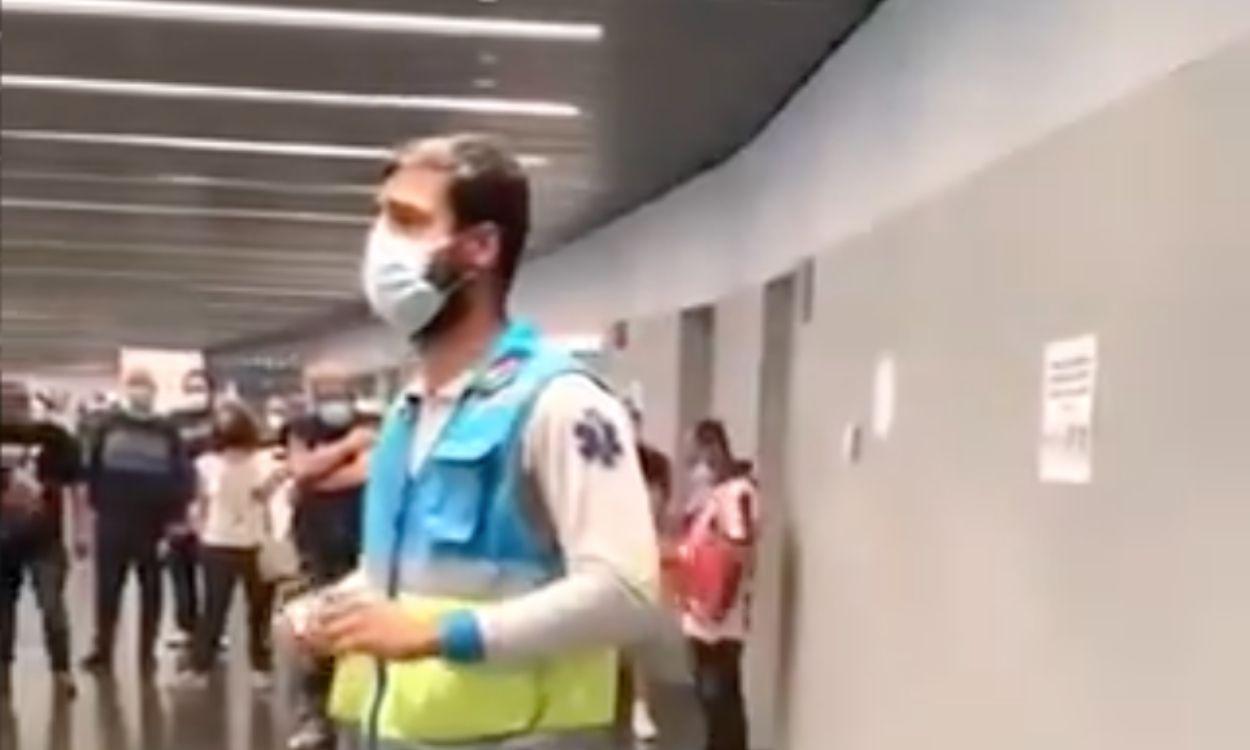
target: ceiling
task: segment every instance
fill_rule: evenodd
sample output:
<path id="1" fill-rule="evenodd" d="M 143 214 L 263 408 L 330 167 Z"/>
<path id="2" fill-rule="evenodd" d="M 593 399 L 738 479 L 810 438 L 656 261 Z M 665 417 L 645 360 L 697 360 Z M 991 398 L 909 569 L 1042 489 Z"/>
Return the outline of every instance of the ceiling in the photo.
<path id="1" fill-rule="evenodd" d="M 206 3 L 94 0 L 63 2 L 4 0 L 2 19 L 3 94 L 0 173 L 0 366 L 24 370 L 112 367 L 119 345 L 210 349 L 363 313 L 358 297 L 357 258 L 370 207 L 370 188 L 386 148 L 410 136 L 470 129 L 503 134 L 529 159 L 536 190 L 536 229 L 530 253 L 549 252 L 726 157 L 761 127 L 818 63 L 876 4 L 875 0 L 246 0 Z M 512 19 L 558 25 L 471 26 L 473 20 Z"/>

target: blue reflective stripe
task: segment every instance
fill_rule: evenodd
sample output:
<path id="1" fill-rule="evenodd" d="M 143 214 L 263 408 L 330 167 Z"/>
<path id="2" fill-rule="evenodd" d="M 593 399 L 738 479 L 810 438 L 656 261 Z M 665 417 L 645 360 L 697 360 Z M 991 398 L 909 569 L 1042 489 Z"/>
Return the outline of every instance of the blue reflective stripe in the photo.
<path id="1" fill-rule="evenodd" d="M 481 662 L 485 657 L 485 643 L 477 617 L 469 610 L 460 610 L 443 615 L 439 622 L 440 642 L 443 656 L 452 662 L 465 663 Z"/>

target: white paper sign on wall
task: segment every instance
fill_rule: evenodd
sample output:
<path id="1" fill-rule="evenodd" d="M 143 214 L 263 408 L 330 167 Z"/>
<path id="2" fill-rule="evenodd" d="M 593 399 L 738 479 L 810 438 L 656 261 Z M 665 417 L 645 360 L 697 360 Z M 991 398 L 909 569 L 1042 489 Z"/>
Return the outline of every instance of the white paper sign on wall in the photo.
<path id="1" fill-rule="evenodd" d="M 873 433 L 880 440 L 885 440 L 889 437 L 895 419 L 897 400 L 897 369 L 893 355 L 885 352 L 878 358 L 874 372 L 872 422 Z"/>
<path id="2" fill-rule="evenodd" d="M 1052 342 L 1045 348 L 1042 385 L 1042 408 L 1039 453 L 1039 478 L 1048 483 L 1085 484 L 1091 482 L 1094 418 L 1098 364 L 1098 340 L 1093 334 L 1082 337 Z"/>

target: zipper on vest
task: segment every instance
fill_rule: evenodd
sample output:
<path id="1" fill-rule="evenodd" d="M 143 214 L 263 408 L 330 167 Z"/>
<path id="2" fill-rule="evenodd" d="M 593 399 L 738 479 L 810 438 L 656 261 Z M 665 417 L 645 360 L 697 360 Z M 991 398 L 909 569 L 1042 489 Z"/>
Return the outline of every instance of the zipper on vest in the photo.
<path id="1" fill-rule="evenodd" d="M 401 575 L 401 557 L 405 531 L 413 499 L 410 490 L 429 464 L 428 454 L 414 474 L 406 469 L 411 455 L 412 444 L 411 439 L 406 444 L 404 453 L 405 479 L 399 509 L 396 514 L 394 524 L 394 538 L 389 561 L 386 592 L 389 599 L 397 599 Z M 389 679 L 385 659 L 377 658 L 376 663 L 376 690 L 367 725 L 367 747 L 371 750 L 378 750 L 380 737 L 379 726 L 382 705 L 386 695 Z M 455 418 L 466 399 L 463 393 L 451 413 L 440 429 L 430 447 L 431 451 L 441 441 L 443 434 Z M 418 415 L 414 414 L 408 427 L 410 437 L 416 429 Z"/>

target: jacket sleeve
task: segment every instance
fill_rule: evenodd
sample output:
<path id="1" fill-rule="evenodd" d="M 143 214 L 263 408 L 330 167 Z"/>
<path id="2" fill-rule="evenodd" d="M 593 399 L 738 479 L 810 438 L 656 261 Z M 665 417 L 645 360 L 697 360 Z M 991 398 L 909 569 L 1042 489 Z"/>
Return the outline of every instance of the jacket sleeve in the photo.
<path id="1" fill-rule="evenodd" d="M 566 375 L 553 380 L 539 396 L 524 436 L 524 460 L 564 557 L 567 574 L 538 590 L 476 612 L 449 617 L 443 629 L 446 656 L 455 660 L 511 661 L 538 658 L 577 649 L 624 645 L 641 639 L 653 625 L 658 581 L 658 548 L 649 500 L 638 459 L 631 424 L 620 402 L 584 375 Z"/>

